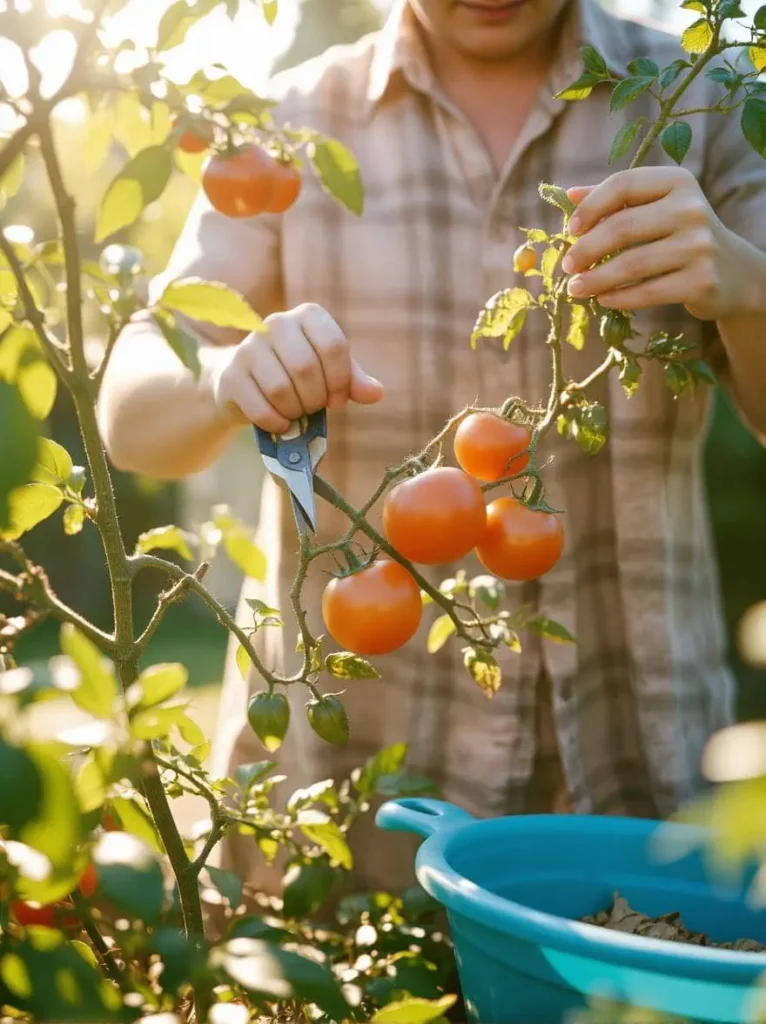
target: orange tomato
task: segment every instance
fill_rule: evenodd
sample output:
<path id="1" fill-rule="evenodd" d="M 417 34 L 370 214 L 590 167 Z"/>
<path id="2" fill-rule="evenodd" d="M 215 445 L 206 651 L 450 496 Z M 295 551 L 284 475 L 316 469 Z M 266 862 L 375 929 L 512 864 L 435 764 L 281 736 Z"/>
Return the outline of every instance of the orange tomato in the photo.
<path id="1" fill-rule="evenodd" d="M 78 884 L 78 889 L 82 897 L 87 900 L 91 898 L 98 888 L 99 881 L 97 871 L 94 864 L 91 861 L 87 866 Z"/>
<path id="2" fill-rule="evenodd" d="M 547 573 L 558 561 L 562 553 L 564 544 L 564 531 L 560 518 L 555 514 L 532 510 L 511 497 L 501 497 L 488 505 L 486 530 L 476 549 L 480 561 L 493 575 L 511 580 L 526 581 L 535 579 Z"/>
<path id="3" fill-rule="evenodd" d="M 537 254 L 535 248 L 528 243 L 524 243 L 518 247 L 513 256 L 513 269 L 518 273 L 524 273 L 535 268 L 537 263 Z"/>
<path id="4" fill-rule="evenodd" d="M 289 161 L 275 159 L 276 169 L 274 177 L 274 189 L 271 200 L 266 208 L 267 213 L 283 213 L 293 205 L 300 194 L 302 181 L 300 171 Z"/>
<path id="5" fill-rule="evenodd" d="M 464 471 L 482 481 L 490 483 L 515 475 L 523 471 L 529 463 L 529 455 L 526 451 L 531 441 L 531 433 L 528 428 L 491 413 L 477 412 L 469 415 L 458 425 L 454 441 L 454 450 L 457 461 Z"/>
<path id="6" fill-rule="evenodd" d="M 177 144 L 179 149 L 188 154 L 197 154 L 203 152 L 211 146 L 215 139 L 214 130 L 210 123 L 201 119 L 194 119 L 177 117 L 173 121 L 173 130 L 182 129 L 178 138 Z"/>
<path id="7" fill-rule="evenodd" d="M 238 148 L 232 155 L 214 154 L 208 159 L 203 170 L 202 187 L 211 204 L 218 212 L 233 218 L 248 218 L 264 212 L 268 207 L 274 194 L 277 168 L 276 160 L 261 146 L 249 144 Z"/>
<path id="8" fill-rule="evenodd" d="M 477 481 L 458 468 L 441 467 L 428 470 L 399 484 L 390 491 L 385 500 L 383 510 L 383 528 L 388 541 L 406 558 L 413 562 L 427 564 L 443 564 L 459 560 L 470 552 L 480 540 L 486 525 L 486 511 L 483 493 Z"/>
<path id="9" fill-rule="evenodd" d="M 333 578 L 325 588 L 322 600 L 322 613 L 327 630 L 334 640 L 344 649 L 360 655 L 382 655 L 402 647 L 417 631 L 422 616 L 422 601 L 418 585 L 404 567 L 392 560 L 380 559 L 346 576 Z"/>

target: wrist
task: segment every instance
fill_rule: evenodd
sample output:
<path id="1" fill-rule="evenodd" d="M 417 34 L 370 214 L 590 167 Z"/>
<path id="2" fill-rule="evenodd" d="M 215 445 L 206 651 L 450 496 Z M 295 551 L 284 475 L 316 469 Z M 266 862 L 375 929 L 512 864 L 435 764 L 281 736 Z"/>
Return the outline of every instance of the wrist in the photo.
<path id="1" fill-rule="evenodd" d="M 728 232 L 730 244 L 725 258 L 731 275 L 727 274 L 727 280 L 732 283 L 729 302 L 721 320 L 730 320 L 745 316 L 766 315 L 766 254 L 741 237 L 732 232 Z"/>
<path id="2" fill-rule="evenodd" d="M 224 433 L 234 433 L 244 425 L 241 413 L 229 404 L 221 401 L 220 379 L 222 374 L 231 361 L 232 353 L 232 346 L 216 346 L 206 345 L 200 347 L 199 353 L 201 368 L 198 385 L 210 409 L 215 427 Z"/>

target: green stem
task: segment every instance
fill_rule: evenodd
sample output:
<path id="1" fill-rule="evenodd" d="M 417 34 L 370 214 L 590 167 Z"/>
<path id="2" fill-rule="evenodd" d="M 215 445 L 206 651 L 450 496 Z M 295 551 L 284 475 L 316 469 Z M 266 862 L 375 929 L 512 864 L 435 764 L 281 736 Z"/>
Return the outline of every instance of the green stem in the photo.
<path id="1" fill-rule="evenodd" d="M 124 995 L 132 990 L 116 959 L 114 950 L 109 947 L 97 927 L 87 903 L 78 892 L 74 891 L 71 896 L 76 911 L 105 971 L 112 979 Z"/>

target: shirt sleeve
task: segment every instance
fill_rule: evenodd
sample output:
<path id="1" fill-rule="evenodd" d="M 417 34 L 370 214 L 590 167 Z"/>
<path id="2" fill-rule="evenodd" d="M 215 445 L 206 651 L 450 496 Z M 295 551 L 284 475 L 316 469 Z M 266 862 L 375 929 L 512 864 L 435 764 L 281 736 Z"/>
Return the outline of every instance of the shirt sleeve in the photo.
<path id="1" fill-rule="evenodd" d="M 172 252 L 166 269 L 152 280 L 149 287 L 150 301 L 156 301 L 166 285 L 175 279 L 195 277 L 208 281 L 224 283 L 245 297 L 259 315 L 264 317 L 283 308 L 280 236 L 281 216 L 265 215 L 243 219 L 230 218 L 218 213 L 201 191 L 193 206 Z M 242 331 L 196 322 L 187 324 L 204 340 L 219 345 L 235 344 L 244 336 Z"/>

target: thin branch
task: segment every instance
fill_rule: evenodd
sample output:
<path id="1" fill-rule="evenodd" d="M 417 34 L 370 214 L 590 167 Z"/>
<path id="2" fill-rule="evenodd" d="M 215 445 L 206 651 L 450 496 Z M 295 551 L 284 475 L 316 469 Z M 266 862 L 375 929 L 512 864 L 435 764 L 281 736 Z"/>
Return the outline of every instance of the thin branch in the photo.
<path id="1" fill-rule="evenodd" d="M 185 873 L 198 876 L 204 867 L 210 854 L 221 838 L 225 829 L 226 817 L 222 811 L 218 796 L 200 779 L 182 767 L 170 762 L 155 753 L 155 761 L 162 769 L 170 771 L 183 778 L 195 789 L 196 793 L 205 799 L 210 807 L 212 824 L 210 833 L 198 857 L 185 868 Z"/>
<path id="2" fill-rule="evenodd" d="M 159 626 L 166 612 L 171 605 L 180 601 L 189 592 L 191 579 L 196 579 L 201 582 L 209 569 L 211 563 L 203 562 L 194 572 L 192 576 L 185 576 L 177 582 L 167 591 L 161 593 L 153 613 L 145 629 L 134 643 L 139 655 L 143 652 Z"/>
<path id="3" fill-rule="evenodd" d="M 85 931 L 99 957 L 105 971 L 116 984 L 123 994 L 127 994 L 131 989 L 116 959 L 116 951 L 109 947 L 98 929 L 87 903 L 78 892 L 74 891 L 71 895 L 77 914 L 81 920 Z"/>

